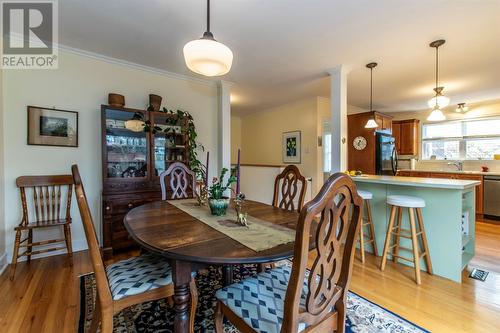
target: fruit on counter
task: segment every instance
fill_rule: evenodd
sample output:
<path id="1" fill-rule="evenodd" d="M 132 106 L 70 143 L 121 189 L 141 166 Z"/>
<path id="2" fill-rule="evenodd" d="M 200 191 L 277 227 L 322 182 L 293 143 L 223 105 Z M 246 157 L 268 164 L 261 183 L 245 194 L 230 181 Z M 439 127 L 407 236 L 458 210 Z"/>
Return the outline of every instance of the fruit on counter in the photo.
<path id="1" fill-rule="evenodd" d="M 352 176 L 358 176 L 362 175 L 362 171 L 358 170 L 347 170 L 343 172 L 346 174 Z"/>

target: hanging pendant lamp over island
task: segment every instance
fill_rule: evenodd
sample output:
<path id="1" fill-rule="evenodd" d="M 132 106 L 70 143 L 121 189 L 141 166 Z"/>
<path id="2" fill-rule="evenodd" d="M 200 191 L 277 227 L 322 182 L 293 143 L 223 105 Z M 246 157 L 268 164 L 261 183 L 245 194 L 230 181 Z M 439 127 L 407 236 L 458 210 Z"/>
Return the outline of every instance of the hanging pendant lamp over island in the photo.
<path id="1" fill-rule="evenodd" d="M 213 35 L 210 31 L 210 0 L 207 0 L 207 29 L 201 38 L 199 39 L 188 42 L 184 47 L 183 52 L 186 64 L 189 69 L 194 72 L 202 75 L 211 77 L 224 75 L 230 71 L 233 59 L 233 53 L 227 46 L 215 40 Z"/>
<path id="2" fill-rule="evenodd" d="M 373 62 L 366 65 L 366 67 L 370 69 L 370 111 L 374 111 L 372 106 L 373 96 L 373 70 L 377 65 L 377 63 Z M 365 126 L 365 128 L 369 129 L 373 129 L 378 127 L 378 125 L 375 120 L 374 118 L 370 118 L 367 122 Z"/>
<path id="3" fill-rule="evenodd" d="M 441 121 L 446 119 L 446 118 L 440 108 L 446 107 L 449 103 L 450 99 L 442 94 L 444 87 L 439 87 L 439 57 L 438 48 L 444 44 L 446 40 L 436 40 L 428 45 L 436 49 L 436 61 L 435 86 L 434 90 L 435 96 L 431 99 L 428 102 L 429 107 L 434 107 L 427 119 L 429 121 Z"/>

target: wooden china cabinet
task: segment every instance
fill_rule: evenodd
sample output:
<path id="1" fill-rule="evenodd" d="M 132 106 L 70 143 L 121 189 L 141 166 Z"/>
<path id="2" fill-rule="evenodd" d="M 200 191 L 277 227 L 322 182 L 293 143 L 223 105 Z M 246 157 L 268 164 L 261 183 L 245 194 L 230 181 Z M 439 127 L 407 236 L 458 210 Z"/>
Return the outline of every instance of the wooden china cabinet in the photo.
<path id="1" fill-rule="evenodd" d="M 149 202 L 161 199 L 161 191 L 158 175 L 168 168 L 169 164 L 178 161 L 186 163 L 189 161 L 189 149 L 187 133 L 187 121 L 183 119 L 178 119 L 176 115 L 159 112 L 101 105 L 102 121 L 102 166 L 103 184 L 102 193 L 103 253 L 105 258 L 109 258 L 114 252 L 131 248 L 136 245 L 129 235 L 123 224 L 123 218 L 130 209 Z M 151 124 L 150 128 L 157 127 L 157 131 L 144 131 L 141 123 L 137 123 L 135 131 L 127 128 L 126 122 L 135 118 Z"/>

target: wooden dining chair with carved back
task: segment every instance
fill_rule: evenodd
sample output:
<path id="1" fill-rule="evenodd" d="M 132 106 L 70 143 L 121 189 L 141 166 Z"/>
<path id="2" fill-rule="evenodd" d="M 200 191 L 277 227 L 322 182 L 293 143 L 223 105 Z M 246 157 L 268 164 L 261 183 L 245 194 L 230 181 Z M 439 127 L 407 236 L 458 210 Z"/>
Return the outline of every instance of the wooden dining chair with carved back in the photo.
<path id="1" fill-rule="evenodd" d="M 183 162 L 174 162 L 164 171 L 159 175 L 162 194 L 162 200 L 177 199 L 194 198 L 196 191 L 196 176 L 195 172 L 191 170 Z"/>
<path id="2" fill-rule="evenodd" d="M 73 180 L 71 175 L 52 175 L 48 176 L 21 176 L 16 179 L 16 184 L 20 191 L 22 207 L 22 219 L 20 224 L 15 228 L 16 234 L 11 269 L 11 281 L 14 277 L 18 258 L 26 255 L 28 262 L 31 260 L 32 255 L 53 251 L 62 250 L 66 250 L 70 261 L 70 265 L 72 265 L 72 249 L 71 230 L 70 225 L 72 220 L 70 215 Z M 33 242 L 33 230 L 50 228 L 51 227 L 57 227 L 63 230 L 64 238 L 45 240 Z M 51 244 L 65 243 L 65 245 L 34 250 L 34 247 L 53 245 Z M 27 238 L 21 239 L 24 231 L 27 231 Z M 19 253 L 20 248 L 26 248 L 25 252 Z"/>
<path id="3" fill-rule="evenodd" d="M 288 165 L 275 179 L 273 199 L 273 206 L 288 210 L 295 210 L 300 212 L 304 204 L 304 200 L 307 187 L 307 182 L 304 176 L 300 172 L 298 168 L 294 165 Z M 295 201 L 297 198 L 297 204 Z"/>
<path id="4" fill-rule="evenodd" d="M 113 315 L 129 306 L 163 298 L 174 296 L 174 287 L 172 281 L 172 272 L 171 267 L 163 258 L 147 254 L 116 262 L 106 268 L 102 259 L 93 221 L 79 172 L 78 167 L 73 164 L 72 171 L 75 187 L 76 197 L 89 249 L 89 253 L 96 280 L 96 296 L 94 313 L 90 327 L 90 332 L 97 332 L 100 323 L 102 333 L 113 333 Z M 194 332 L 194 320 L 197 303 L 197 294 L 196 285 L 193 278 L 190 284 L 191 299 L 190 316 L 190 332 Z"/>
<path id="5" fill-rule="evenodd" d="M 224 316 L 242 333 L 254 332 L 285 333 L 308 332 L 344 332 L 346 317 L 346 301 L 352 272 L 356 241 L 360 226 L 362 201 L 357 192 L 355 184 L 347 175 L 336 173 L 328 179 L 316 197 L 304 206 L 299 216 L 294 247 L 294 260 L 291 267 L 283 266 L 259 274 L 218 290 L 215 295 L 218 300 L 215 318 L 216 332 L 223 333 L 222 321 Z M 309 270 L 307 269 L 310 248 L 316 255 Z"/>

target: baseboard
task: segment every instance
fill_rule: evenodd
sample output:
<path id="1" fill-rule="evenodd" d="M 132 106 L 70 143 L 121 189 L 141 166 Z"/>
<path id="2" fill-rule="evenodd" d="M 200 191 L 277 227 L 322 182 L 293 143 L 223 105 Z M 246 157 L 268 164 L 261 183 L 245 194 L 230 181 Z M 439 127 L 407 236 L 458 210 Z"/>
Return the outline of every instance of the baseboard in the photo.
<path id="1" fill-rule="evenodd" d="M 3 273 L 6 269 L 8 264 L 7 257 L 7 253 L 4 253 L 0 255 L 0 275 L 4 274 Z"/>
<path id="2" fill-rule="evenodd" d="M 72 242 L 73 252 L 83 251 L 88 249 L 87 243 L 85 239 L 81 240 L 73 240 Z M 39 254 L 32 257 L 32 259 L 36 259 L 48 257 L 57 255 L 66 254 L 66 250 L 61 250 L 57 251 L 49 252 Z M 7 253 L 7 257 L 9 264 L 12 260 L 12 253 Z M 22 262 L 27 260 L 27 257 L 22 257 L 18 259 L 18 262 Z"/>

